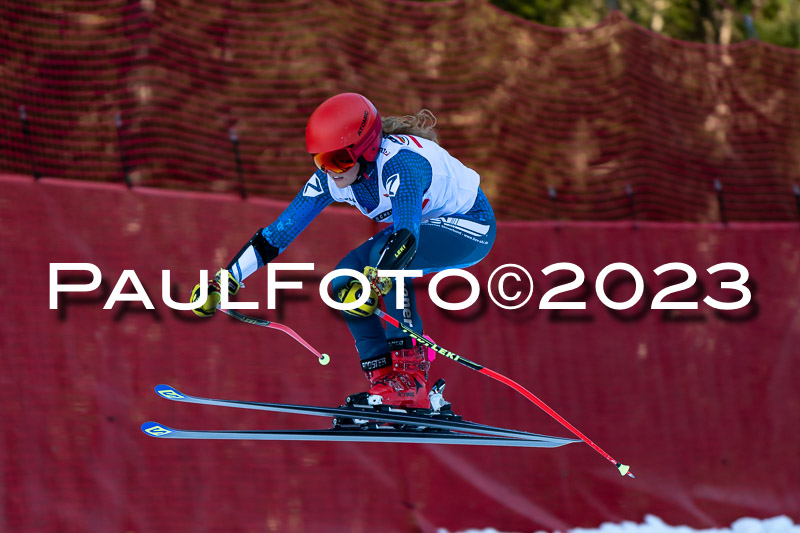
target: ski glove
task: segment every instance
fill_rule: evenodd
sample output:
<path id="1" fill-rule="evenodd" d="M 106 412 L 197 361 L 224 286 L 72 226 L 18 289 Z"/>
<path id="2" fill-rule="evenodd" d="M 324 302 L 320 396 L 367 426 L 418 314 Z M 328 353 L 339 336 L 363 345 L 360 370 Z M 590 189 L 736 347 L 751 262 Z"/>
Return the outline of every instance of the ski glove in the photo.
<path id="1" fill-rule="evenodd" d="M 392 282 L 390 278 L 377 276 L 377 269 L 368 265 L 364 270 L 364 274 L 370 283 L 370 291 L 368 299 L 364 304 L 352 309 L 344 310 L 343 312 L 353 316 L 362 317 L 367 317 L 373 314 L 378 304 L 379 299 L 378 294 L 385 295 L 392 289 Z M 357 301 L 362 296 L 364 288 L 356 279 L 351 279 L 346 286 L 339 290 L 337 296 L 340 302 L 349 304 Z"/>
<path id="2" fill-rule="evenodd" d="M 346 286 L 340 289 L 337 294 L 339 301 L 346 304 L 350 304 L 355 302 L 361 298 L 364 290 L 360 282 L 355 279 L 350 279 Z M 370 290 L 369 297 L 365 303 L 355 308 L 343 310 L 344 313 L 358 317 L 367 317 L 373 314 L 378 304 L 378 299 L 374 290 Z"/>
<path id="3" fill-rule="evenodd" d="M 374 267 L 368 266 L 364 268 L 364 275 L 369 281 L 374 291 L 379 293 L 384 296 L 390 292 L 393 286 L 391 279 L 387 277 L 378 277 L 378 269 Z"/>
<path id="4" fill-rule="evenodd" d="M 221 277 L 222 269 L 219 270 L 213 280 L 208 281 L 208 296 L 203 305 L 193 310 L 194 314 L 200 317 L 210 317 L 214 314 L 221 299 Z M 241 285 L 228 270 L 227 286 L 228 294 L 232 296 L 237 293 Z M 192 291 L 190 302 L 194 303 L 200 298 L 200 284 L 197 284 Z"/>

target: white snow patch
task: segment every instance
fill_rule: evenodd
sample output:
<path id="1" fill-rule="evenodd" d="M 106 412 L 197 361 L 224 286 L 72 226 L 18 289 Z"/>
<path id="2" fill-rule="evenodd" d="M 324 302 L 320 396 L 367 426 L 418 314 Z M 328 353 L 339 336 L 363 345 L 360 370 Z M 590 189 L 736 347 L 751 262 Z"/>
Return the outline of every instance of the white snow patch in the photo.
<path id="1" fill-rule="evenodd" d="M 644 524 L 637 524 L 628 520 L 620 524 L 604 523 L 597 528 L 579 528 L 571 529 L 566 533 L 800 533 L 800 525 L 796 525 L 788 516 L 778 516 L 767 519 L 741 518 L 733 522 L 729 528 L 715 528 L 698 530 L 685 526 L 670 526 L 654 515 L 646 515 Z M 503 533 L 493 528 L 464 530 L 457 533 Z M 437 533 L 450 533 L 445 529 L 439 529 Z M 534 533 L 548 533 L 543 531 L 538 531 Z"/>

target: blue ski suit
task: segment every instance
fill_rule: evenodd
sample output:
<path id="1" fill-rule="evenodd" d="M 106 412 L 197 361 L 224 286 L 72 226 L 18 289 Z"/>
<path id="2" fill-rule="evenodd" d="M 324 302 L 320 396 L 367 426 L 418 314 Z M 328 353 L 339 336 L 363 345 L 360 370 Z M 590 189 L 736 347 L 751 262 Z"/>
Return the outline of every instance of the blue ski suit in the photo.
<path id="1" fill-rule="evenodd" d="M 478 173 L 460 163 L 435 142 L 411 135 L 383 135 L 379 157 L 361 168 L 359 178 L 351 185 L 340 190 L 323 171 L 317 171 L 293 200 L 274 222 L 256 234 L 250 246 L 246 246 L 228 268 L 240 282 L 285 249 L 325 207 L 334 202 L 349 203 L 374 220 L 391 224 L 346 255 L 337 266 L 362 272 L 365 266 L 375 266 L 389 238 L 402 229 L 413 234 L 416 251 L 406 269 L 420 270 L 425 274 L 453 268 L 464 268 L 475 264 L 486 256 L 493 245 L 496 229 L 494 213 L 488 200 L 480 188 Z M 378 316 L 361 317 L 343 313 L 362 362 L 390 351 L 387 340 L 403 337 L 402 331 L 390 325 L 385 330 Z M 384 297 L 387 313 L 417 333 L 423 334 L 423 325 L 416 308 L 413 279 L 406 278 L 402 307 L 396 307 L 395 287 Z M 335 296 L 351 280 L 348 276 L 333 279 L 332 289 Z"/>

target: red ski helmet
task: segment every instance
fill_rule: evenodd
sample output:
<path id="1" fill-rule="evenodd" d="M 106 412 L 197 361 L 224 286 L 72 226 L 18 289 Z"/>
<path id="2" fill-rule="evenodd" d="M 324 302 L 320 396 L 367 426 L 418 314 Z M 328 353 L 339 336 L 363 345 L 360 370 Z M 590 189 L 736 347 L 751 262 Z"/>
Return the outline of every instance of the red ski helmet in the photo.
<path id="1" fill-rule="evenodd" d="M 356 93 L 342 93 L 327 99 L 314 111 L 308 121 L 306 131 L 306 141 L 307 151 L 314 155 L 314 161 L 320 169 L 343 172 L 353 167 L 360 157 L 371 163 L 376 160 L 380 148 L 382 129 L 381 119 L 374 105 L 365 97 Z"/>

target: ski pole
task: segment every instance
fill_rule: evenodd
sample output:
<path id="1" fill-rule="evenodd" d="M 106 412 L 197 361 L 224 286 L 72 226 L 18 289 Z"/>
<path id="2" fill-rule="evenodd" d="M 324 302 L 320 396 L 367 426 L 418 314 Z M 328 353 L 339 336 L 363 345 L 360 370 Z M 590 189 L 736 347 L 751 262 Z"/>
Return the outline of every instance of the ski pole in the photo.
<path id="1" fill-rule="evenodd" d="M 408 328 L 379 308 L 373 312 L 388 323 L 407 333 L 419 343 L 452 360 L 508 386 L 536 405 L 582 440 L 617 467 L 621 475 L 635 477 L 630 471 L 630 466 L 617 461 L 541 400 L 520 384 L 501 374 L 454 353 L 446 349 Z"/>
<path id="2" fill-rule="evenodd" d="M 279 330 L 290 336 L 309 350 L 317 357 L 320 364 L 324 366 L 330 362 L 330 356 L 326 353 L 321 353 L 314 348 L 308 343 L 298 334 L 288 326 L 266 320 L 244 315 L 232 309 L 224 309 L 218 306 L 218 309 L 224 313 L 234 318 L 243 322 L 255 325 Z"/>

